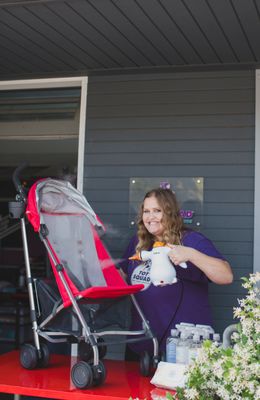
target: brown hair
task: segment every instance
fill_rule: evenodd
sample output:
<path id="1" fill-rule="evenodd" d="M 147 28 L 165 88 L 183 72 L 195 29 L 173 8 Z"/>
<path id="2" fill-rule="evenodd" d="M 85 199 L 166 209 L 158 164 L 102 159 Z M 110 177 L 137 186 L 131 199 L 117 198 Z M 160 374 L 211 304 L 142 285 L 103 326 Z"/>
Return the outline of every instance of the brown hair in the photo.
<path id="1" fill-rule="evenodd" d="M 162 209 L 163 213 L 162 223 L 165 228 L 163 234 L 163 241 L 166 243 L 181 244 L 181 239 L 184 228 L 183 221 L 179 211 L 179 206 L 175 194 L 169 189 L 155 188 L 146 193 L 140 208 L 137 221 L 138 227 L 138 233 L 137 231 L 138 238 L 137 251 L 151 248 L 154 242 L 154 236 L 148 232 L 144 225 L 143 220 L 143 216 L 144 202 L 146 198 L 155 197 L 157 200 L 159 205 Z"/>

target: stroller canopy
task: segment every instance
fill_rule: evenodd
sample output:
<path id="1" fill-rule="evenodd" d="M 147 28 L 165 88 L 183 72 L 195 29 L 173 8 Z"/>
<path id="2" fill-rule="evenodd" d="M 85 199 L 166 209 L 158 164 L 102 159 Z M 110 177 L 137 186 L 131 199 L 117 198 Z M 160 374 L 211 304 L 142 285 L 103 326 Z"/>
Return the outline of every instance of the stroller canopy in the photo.
<path id="1" fill-rule="evenodd" d="M 28 195 L 26 214 L 28 219 L 36 232 L 39 232 L 41 223 L 42 223 L 41 211 L 58 215 L 67 214 L 85 214 L 92 224 L 100 227 L 104 227 L 98 219 L 95 213 L 84 196 L 67 181 L 57 180 L 49 178 L 47 179 L 43 179 L 35 183 L 31 188 Z"/>

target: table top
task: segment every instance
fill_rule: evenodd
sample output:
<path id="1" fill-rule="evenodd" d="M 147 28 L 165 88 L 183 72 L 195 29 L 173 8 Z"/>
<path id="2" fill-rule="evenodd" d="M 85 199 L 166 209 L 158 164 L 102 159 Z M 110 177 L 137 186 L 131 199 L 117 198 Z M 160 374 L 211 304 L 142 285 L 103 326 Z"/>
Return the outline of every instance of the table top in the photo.
<path id="1" fill-rule="evenodd" d="M 70 372 L 72 365 L 77 361 L 69 356 L 59 355 L 51 355 L 49 367 L 35 370 L 27 370 L 21 367 L 19 360 L 19 351 L 13 351 L 0 356 L 0 392 L 49 398 L 54 399 L 60 399 L 79 400 L 84 398 L 86 400 L 112 400 L 129 399 L 129 397 L 149 400 L 151 397 L 151 392 L 155 387 L 149 383 L 151 378 L 141 376 L 139 372 L 139 363 L 131 362 L 108 360 L 104 360 L 107 373 L 106 382 L 101 386 L 84 390 L 76 389 L 70 379 Z"/>

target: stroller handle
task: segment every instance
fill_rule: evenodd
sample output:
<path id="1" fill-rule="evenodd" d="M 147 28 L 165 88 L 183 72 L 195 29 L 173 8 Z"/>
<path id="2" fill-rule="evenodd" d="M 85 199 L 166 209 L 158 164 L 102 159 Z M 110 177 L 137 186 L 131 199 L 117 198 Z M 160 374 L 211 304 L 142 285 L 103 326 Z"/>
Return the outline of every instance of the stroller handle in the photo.
<path id="1" fill-rule="evenodd" d="M 18 166 L 13 173 L 12 178 L 13 182 L 17 192 L 22 198 L 24 201 L 26 198 L 26 196 L 23 185 L 22 184 L 20 178 L 21 172 L 29 166 L 28 162 L 24 162 Z"/>

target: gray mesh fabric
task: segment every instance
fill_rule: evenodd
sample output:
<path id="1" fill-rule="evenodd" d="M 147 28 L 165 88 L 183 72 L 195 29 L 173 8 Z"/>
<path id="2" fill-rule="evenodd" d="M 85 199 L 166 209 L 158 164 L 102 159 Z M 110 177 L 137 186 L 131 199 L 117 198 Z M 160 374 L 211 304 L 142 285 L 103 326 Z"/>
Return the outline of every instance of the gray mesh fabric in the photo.
<path id="1" fill-rule="evenodd" d="M 49 230 L 48 238 L 58 258 L 63 265 L 74 284 L 81 290 L 94 286 L 107 286 L 97 254 L 91 225 L 102 226 L 98 220 L 95 213 L 83 195 L 68 182 L 60 180 L 47 179 L 38 183 L 36 196 L 38 209 L 40 216 L 41 224 L 45 224 Z"/>
<path id="2" fill-rule="evenodd" d="M 48 237 L 51 244 L 61 263 L 62 263 L 71 279 L 80 290 L 93 286 L 107 286 L 96 251 L 91 225 L 89 221 L 85 215 L 60 215 L 44 214 L 43 217 L 46 225 L 49 231 Z"/>

